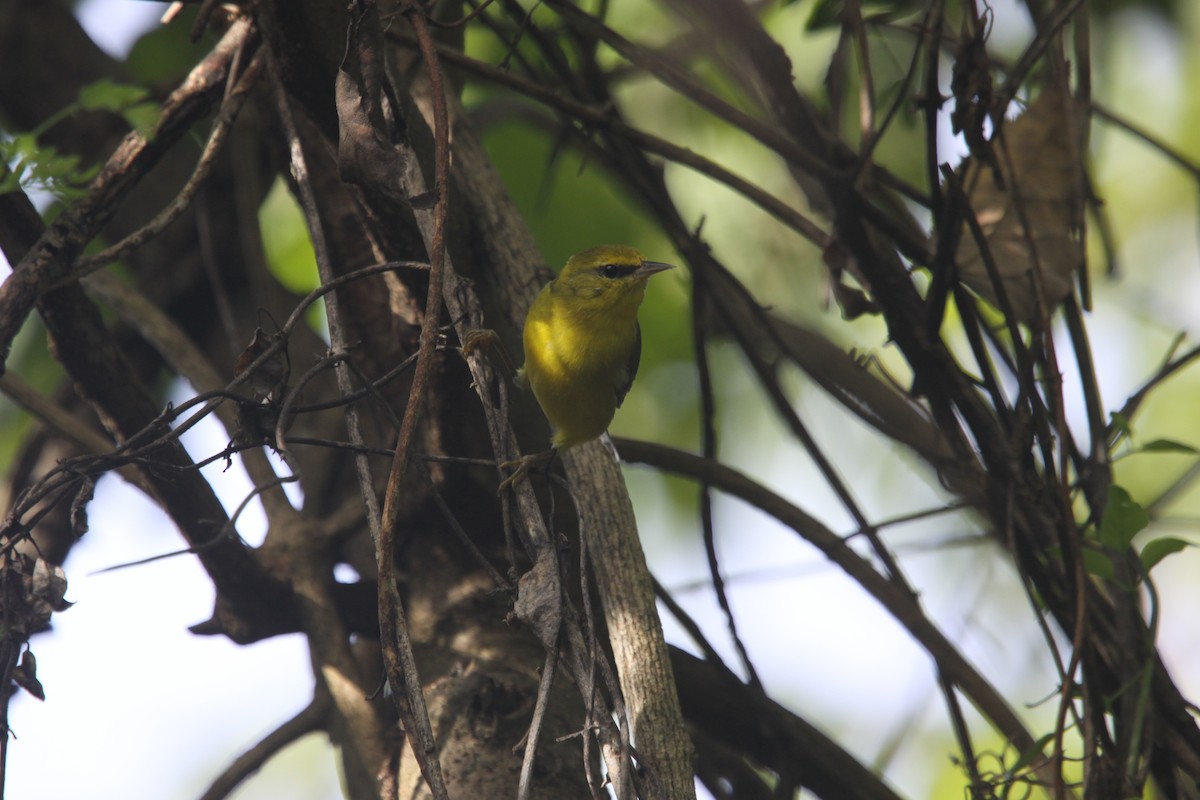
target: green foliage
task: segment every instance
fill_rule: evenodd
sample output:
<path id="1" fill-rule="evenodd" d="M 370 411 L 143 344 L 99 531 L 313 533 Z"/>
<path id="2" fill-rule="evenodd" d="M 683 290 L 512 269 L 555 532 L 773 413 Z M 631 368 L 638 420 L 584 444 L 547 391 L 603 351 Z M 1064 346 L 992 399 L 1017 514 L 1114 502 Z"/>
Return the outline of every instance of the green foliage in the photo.
<path id="1" fill-rule="evenodd" d="M 525 213 L 549 266 L 557 271 L 570 255 L 581 249 L 583 243 L 629 242 L 656 260 L 670 260 L 669 254 L 659 252 L 663 247 L 647 241 L 652 234 L 650 228 L 629 212 L 631 201 L 597 166 L 590 164 L 562 142 L 553 142 L 535 126 L 504 123 L 486 128 L 484 140 L 488 151 L 518 207 Z M 587 214 L 579 213 L 586 206 Z"/>
<path id="2" fill-rule="evenodd" d="M 64 372 L 60 364 L 50 356 L 45 332 L 38 320 L 34 319 L 21 328 L 14 341 L 13 348 L 7 366 L 11 374 L 18 375 L 36 391 L 49 395 L 63 381 Z M 26 434 L 30 429 L 39 424 L 33 416 L 5 396 L 0 395 L 0 466 L 0 475 L 15 465 Z"/>
<path id="3" fill-rule="evenodd" d="M 1106 580 L 1113 580 L 1116 576 L 1116 570 L 1111 556 L 1107 553 L 1092 547 L 1085 547 L 1081 554 L 1084 569 L 1089 575 Z"/>
<path id="4" fill-rule="evenodd" d="M 1156 439 L 1143 445 L 1139 449 L 1140 452 L 1149 453 L 1171 453 L 1190 454 L 1194 455 L 1198 453 L 1197 449 L 1187 444 L 1168 439 Z"/>
<path id="5" fill-rule="evenodd" d="M 1178 19 L 1181 8 L 1181 0 L 1093 0 L 1092 6 L 1096 13 L 1103 17 L 1122 11 L 1139 10 L 1152 10 L 1162 14 L 1172 20 Z"/>
<path id="6" fill-rule="evenodd" d="M 1114 484 L 1110 488 L 1098 534 L 1100 543 L 1111 550 L 1121 551 L 1130 546 L 1134 537 L 1150 524 L 1149 513 L 1131 497 L 1127 490 Z M 1140 558 L 1144 571 L 1148 572 L 1165 558 L 1191 546 L 1191 542 L 1175 537 L 1160 537 L 1149 542 L 1141 549 Z M 1087 546 L 1082 553 L 1085 570 L 1098 578 L 1114 579 L 1116 571 L 1110 553 Z M 1195 453 L 1194 448 L 1167 440 L 1155 440 L 1140 449 L 1145 452 Z"/>
<path id="7" fill-rule="evenodd" d="M 11 136 L 0 136 L 0 157 L 8 167 L 0 181 L 0 194 L 21 189 L 49 192 L 63 202 L 83 196 L 83 185 L 98 172 L 98 166 L 84 167 L 77 155 L 59 153 L 52 145 L 38 145 L 36 133 L 21 133 Z"/>
<path id="8" fill-rule="evenodd" d="M 147 98 L 148 92 L 142 87 L 132 86 L 118 83 L 109 79 L 102 79 L 82 88 L 79 93 L 78 107 L 87 110 L 102 110 L 119 111 L 139 103 Z"/>
<path id="9" fill-rule="evenodd" d="M 962 760 L 953 756 L 946 767 L 941 770 L 928 796 L 940 800 L 958 800 L 966 797 L 1025 798 L 1037 800 L 1048 797 L 1037 776 L 1031 769 L 1034 763 L 1044 758 L 1054 742 L 1056 734 L 1052 732 L 1041 735 L 1027 751 L 1018 753 L 1009 743 L 995 743 L 1000 749 L 991 749 L 981 742 L 974 766 L 982 784 L 971 787 L 970 774 Z"/>
<path id="10" fill-rule="evenodd" d="M 168 85 L 176 83 L 192 69 L 200 58 L 211 49 L 214 38 L 210 31 L 196 41 L 191 40 L 191 21 L 194 17 L 194 9 L 189 8 L 183 11 L 175 24 L 167 25 L 157 25 L 140 37 L 130 50 L 125 67 L 134 80 L 147 85 Z"/>
<path id="11" fill-rule="evenodd" d="M 158 118 L 158 106 L 149 100 L 145 88 L 122 84 L 106 78 L 81 88 L 78 99 L 48 118 L 32 131 L 10 134 L 0 133 L 0 158 L 8 168 L 0 178 L 0 193 L 25 189 L 50 193 L 61 201 L 68 202 L 83 195 L 84 187 L 98 172 L 100 165 L 84 165 L 78 155 L 61 153 L 52 146 L 39 142 L 41 136 L 63 120 L 81 112 L 105 111 L 120 115 L 133 130 L 146 137 L 150 136 Z"/>
<path id="12" fill-rule="evenodd" d="M 1008 772 L 1012 774 L 1019 773 L 1032 764 L 1034 760 L 1043 756 L 1046 748 L 1052 743 L 1057 735 L 1053 732 L 1042 735 L 1034 745 L 1025 752 L 1020 755 L 1016 762 L 1008 767 Z"/>
<path id="13" fill-rule="evenodd" d="M 268 269 L 281 284 L 290 290 L 300 293 L 310 292 L 319 285 L 315 254 L 307 230 L 302 212 L 284 181 L 280 178 L 275 183 L 259 210 L 259 221 Z"/>
<path id="14" fill-rule="evenodd" d="M 835 27 L 842 25 L 845 6 L 845 0 L 816 0 L 806 25 L 806 31 L 815 31 Z M 877 21 L 891 20 L 919 9 L 921 5 L 917 0 L 883 0 L 869 4 L 862 12 L 863 18 Z"/>
<path id="15" fill-rule="evenodd" d="M 302 211 L 284 180 L 280 177 L 275 183 L 259 210 L 259 223 L 268 270 L 282 286 L 299 294 L 305 294 L 316 288 L 320 283 L 315 254 Z M 309 307 L 304 318 L 313 330 L 324 332 L 327 328 L 324 305 L 318 302 Z"/>
<path id="16" fill-rule="evenodd" d="M 1129 420 L 1126 415 L 1120 412 L 1115 411 L 1110 413 L 1110 422 L 1109 427 L 1112 432 L 1114 437 L 1130 437 L 1132 433 Z"/>
<path id="17" fill-rule="evenodd" d="M 152 135 L 158 120 L 158 106 L 150 100 L 149 92 L 142 87 L 123 84 L 107 79 L 102 79 L 81 89 L 78 104 L 79 109 L 91 111 L 107 111 L 121 115 L 128 125 L 148 140 Z"/>
<path id="18" fill-rule="evenodd" d="M 1099 528 L 1099 539 L 1102 544 L 1115 550 L 1122 550 L 1128 547 L 1135 535 L 1147 526 L 1150 521 L 1149 515 L 1141 505 L 1134 501 L 1128 492 L 1120 486 L 1114 484 L 1109 487 L 1108 497 Z"/>
<path id="19" fill-rule="evenodd" d="M 1191 546 L 1191 542 L 1174 537 L 1161 537 L 1148 542 L 1142 550 L 1140 556 L 1143 568 L 1147 572 L 1168 556 L 1182 551 Z"/>

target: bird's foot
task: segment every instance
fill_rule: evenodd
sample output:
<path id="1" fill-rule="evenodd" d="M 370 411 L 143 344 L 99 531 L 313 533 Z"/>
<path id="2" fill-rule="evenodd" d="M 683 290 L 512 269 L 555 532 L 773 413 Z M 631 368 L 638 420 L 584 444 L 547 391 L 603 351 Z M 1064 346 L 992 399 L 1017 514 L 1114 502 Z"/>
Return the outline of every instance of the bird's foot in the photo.
<path id="1" fill-rule="evenodd" d="M 501 462 L 499 466 L 502 471 L 513 469 L 514 471 L 499 484 L 497 491 L 498 495 L 502 494 L 511 487 L 519 480 L 527 476 L 530 470 L 543 465 L 548 466 L 558 451 L 554 448 L 537 454 L 525 455 L 515 460 Z"/>
<path id="2" fill-rule="evenodd" d="M 488 349 L 499 342 L 499 336 L 494 330 L 483 328 L 475 328 L 466 332 L 463 337 L 461 349 L 464 355 L 470 355 L 477 351 Z"/>
<path id="3" fill-rule="evenodd" d="M 497 332 L 491 329 L 481 328 L 475 328 L 465 332 L 463 336 L 460 351 L 464 357 L 469 357 L 478 352 L 496 352 L 510 375 L 518 371 Z"/>

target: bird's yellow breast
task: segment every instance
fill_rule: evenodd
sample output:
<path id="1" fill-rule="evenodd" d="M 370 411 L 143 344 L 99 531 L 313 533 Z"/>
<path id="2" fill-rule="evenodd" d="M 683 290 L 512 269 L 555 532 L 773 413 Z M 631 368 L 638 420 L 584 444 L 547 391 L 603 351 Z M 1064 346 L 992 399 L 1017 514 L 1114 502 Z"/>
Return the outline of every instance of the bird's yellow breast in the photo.
<path id="1" fill-rule="evenodd" d="M 552 442 L 563 449 L 602 435 L 613 418 L 620 396 L 630 380 L 629 365 L 638 347 L 637 310 L 644 293 L 644 281 L 626 291 L 590 296 L 572 291 L 567 287 L 550 282 L 538 295 L 527 317 L 524 331 L 525 377 L 554 430 Z"/>

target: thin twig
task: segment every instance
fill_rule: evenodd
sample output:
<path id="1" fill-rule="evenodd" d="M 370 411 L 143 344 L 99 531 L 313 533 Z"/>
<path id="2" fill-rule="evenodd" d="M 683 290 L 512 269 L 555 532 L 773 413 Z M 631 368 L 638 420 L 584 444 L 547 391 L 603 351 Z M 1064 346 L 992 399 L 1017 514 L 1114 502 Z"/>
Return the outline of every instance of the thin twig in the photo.
<path id="1" fill-rule="evenodd" d="M 587 124 L 590 128 L 608 131 L 629 141 L 644 150 L 690 168 L 723 184 L 744 197 L 818 247 L 823 248 L 829 244 L 830 236 L 822 227 L 789 205 L 759 187 L 700 154 L 633 127 L 624 122 L 609 109 L 599 108 L 562 95 L 538 83 L 499 69 L 447 47 L 440 47 L 438 52 L 441 57 L 463 71 L 489 82 L 509 87 L 536 101 Z M 393 34 L 389 37 L 400 44 L 412 46 L 402 34 Z"/>
<path id="2" fill-rule="evenodd" d="M 621 438 L 614 440 L 624 460 L 650 464 L 666 471 L 710 482 L 721 491 L 738 498 L 779 520 L 816 547 L 882 604 L 934 659 L 940 671 L 950 678 L 1022 753 L 1035 751 L 1036 742 L 1007 702 L 925 615 L 914 596 L 880 574 L 824 525 L 781 497 L 729 467 L 664 446 Z M 1042 769 L 1044 765 L 1034 763 L 1035 768 Z"/>
<path id="3" fill-rule="evenodd" d="M 1104 105 L 1093 100 L 1090 105 L 1091 111 L 1102 120 L 1107 122 L 1141 140 L 1177 166 L 1191 175 L 1195 180 L 1200 181 L 1200 162 L 1190 158 L 1181 150 L 1173 146 Z"/>
<path id="4" fill-rule="evenodd" d="M 329 693 L 318 689 L 312 701 L 294 717 L 282 724 L 250 749 L 236 758 L 210 785 L 199 800 L 222 800 L 230 796 L 242 782 L 263 767 L 270 759 L 307 734 L 323 729 L 331 706 Z"/>
<path id="5" fill-rule="evenodd" d="M 339 714 L 346 720 L 353 745 L 372 776 L 386 776 L 393 757 L 385 749 L 380 717 L 352 687 L 357 687 L 360 668 L 350 651 L 349 636 L 332 606 L 324 564 L 314 560 L 312 553 L 302 553 L 295 565 L 292 581 L 295 591 L 308 599 L 300 607 L 311 645 L 314 667 L 318 680 L 323 680 L 326 669 L 342 672 L 349 681 L 327 685 Z M 299 131 L 276 53 L 268 52 L 268 64 L 276 109 L 282 125 L 301 207 L 304 212 L 324 286 L 336 283 L 336 279 L 325 279 L 333 274 L 330 252 L 324 233 L 324 225 Z M 282 526 L 272 525 L 282 535 L 307 538 L 306 521 L 289 507 L 278 511 L 287 521 L 288 534 L 284 534 Z M 265 9 L 264 18 L 267 24 L 274 25 L 273 12 Z M 375 789 L 382 797 L 387 782 L 381 779 Z M 421 704 L 413 708 L 414 714 L 427 717 Z M 367 463 L 366 455 L 355 455 L 356 463 Z M 335 301 L 331 321 L 339 321 Z M 272 545 L 274 539 L 270 531 L 264 548 Z M 281 425 L 276 426 L 276 438 L 282 440 Z M 368 496 L 365 501 L 369 514 L 373 509 Z M 405 721 L 415 730 L 409 714 Z"/>
<path id="6" fill-rule="evenodd" d="M 537 748 L 557 669 L 558 653 L 557 648 L 550 648 L 546 654 L 546 659 L 543 666 L 534 710 L 525 740 L 525 746 L 518 788 L 518 800 L 528 800 L 532 789 L 533 772 Z"/>
<path id="7" fill-rule="evenodd" d="M 405 722 L 411 748 L 434 800 L 449 800 L 437 752 L 437 744 L 429 717 L 400 597 L 395 566 L 395 554 L 400 510 L 402 506 L 402 483 L 413 454 L 417 421 L 426 400 L 426 389 L 431 373 L 442 300 L 444 268 L 446 260 L 445 234 L 450 190 L 448 128 L 440 70 L 422 7 L 409 0 L 401 6 L 416 34 L 434 90 L 435 190 L 436 198 L 432 235 L 426 249 L 430 257 L 429 281 L 412 382 L 388 479 L 376 551 L 382 652 L 388 676 L 396 693 L 398 711 Z M 373 7 L 366 13 L 376 13 Z"/>
<path id="8" fill-rule="evenodd" d="M 701 404 L 700 416 L 703 458 L 715 459 L 717 454 L 717 438 L 715 426 L 716 411 L 712 378 L 709 367 L 706 330 L 703 321 L 707 296 L 706 284 L 698 274 L 694 281 L 691 319 L 693 346 L 696 362 Z M 716 546 L 712 509 L 712 487 L 706 482 L 701 482 L 699 489 L 700 515 L 704 545 L 713 587 L 720 607 L 726 619 L 726 624 L 751 686 L 765 693 L 763 685 L 754 667 L 745 644 L 739 634 L 720 569 Z M 656 581 L 656 595 L 659 588 Z"/>
<path id="9" fill-rule="evenodd" d="M 851 30 L 859 62 L 859 70 L 861 83 L 859 108 L 860 116 L 860 132 L 861 142 L 864 150 L 872 146 L 877 137 L 875 126 L 875 106 L 876 102 L 873 71 L 871 67 L 870 48 L 863 22 L 861 6 L 859 0 L 847 0 L 843 8 L 843 25 Z"/>
<path id="10" fill-rule="evenodd" d="M 992 111 L 992 120 L 998 131 L 1002 128 L 1007 108 L 1028 75 L 1050 44 L 1078 10 L 1086 4 L 1086 0 L 1067 0 L 1060 5 L 1056 6 L 1049 18 L 1039 25 L 1036 37 L 1025 49 L 1016 63 L 1007 74 L 1004 84 L 995 93 L 995 99 Z"/>
<path id="11" fill-rule="evenodd" d="M 116 243 L 94 254 L 78 258 L 69 278 L 78 278 L 121 258 L 158 235 L 185 212 L 215 164 L 234 122 L 244 103 L 256 86 L 264 66 L 263 52 L 258 51 L 232 92 L 228 93 L 215 119 L 204 148 L 188 181 L 175 197 L 148 223 Z"/>
<path id="12" fill-rule="evenodd" d="M 348 353 L 335 351 L 327 354 L 309 367 L 286 392 L 279 406 L 272 437 L 274 448 L 291 471 L 294 479 L 300 480 L 300 468 L 287 447 L 286 434 L 294 417 L 293 406 L 296 399 L 300 397 L 311 381 L 331 367 L 335 369 L 349 358 Z M 366 462 L 365 456 L 356 456 L 356 464 L 359 458 Z M 327 296 L 327 303 L 333 298 L 332 294 Z M 352 410 L 348 404 L 347 413 Z"/>

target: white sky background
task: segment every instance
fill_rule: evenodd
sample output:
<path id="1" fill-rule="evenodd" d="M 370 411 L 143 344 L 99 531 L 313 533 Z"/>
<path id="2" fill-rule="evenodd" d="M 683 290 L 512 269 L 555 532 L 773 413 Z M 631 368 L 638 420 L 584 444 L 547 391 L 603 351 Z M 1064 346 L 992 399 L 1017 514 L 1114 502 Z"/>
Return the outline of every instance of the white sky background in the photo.
<path id="1" fill-rule="evenodd" d="M 297 634 L 242 648 L 219 637 L 195 637 L 186 629 L 211 614 L 213 588 L 194 557 L 184 556 L 97 576 L 95 570 L 177 549 L 182 543 L 172 523 L 118 477 L 103 479 L 91 508 L 91 530 L 66 563 L 72 609 L 55 616 L 55 630 L 32 643 L 48 698 L 43 704 L 19 692 L 12 702 L 7 788 L 9 798 L 195 798 L 227 763 L 299 710 L 311 695 L 312 680 L 304 640 Z M 868 762 L 898 732 L 889 727 L 909 709 L 914 712 L 908 743 L 921 748 L 944 718 L 927 659 L 871 599 L 790 532 L 725 498 L 716 503 L 719 544 L 735 613 L 753 659 L 773 696 L 803 715 L 844 721 L 832 734 Z M 1050 673 L 1020 660 L 1043 648 L 1021 638 L 1029 631 L 1029 610 L 1014 590 L 1014 576 L 981 546 L 930 557 L 909 555 L 903 564 L 945 633 L 965 640 L 966 651 L 1004 693 L 1032 703 L 1054 687 Z M 856 486 L 872 475 L 885 490 L 867 502 L 875 518 L 932 505 L 937 494 L 900 458 L 881 463 L 866 427 L 846 423 L 816 389 L 796 392 L 805 421 L 841 420 L 833 426 L 813 426 L 820 443 L 838 448 L 842 471 Z M 1200 696 L 1200 634 L 1190 611 L 1199 601 L 1193 579 L 1200 561 L 1192 552 L 1165 562 L 1157 572 L 1164 603 L 1162 650 L 1186 694 Z M 781 438 L 773 419 L 765 414 L 758 432 L 724 454 L 732 464 L 768 483 L 843 533 L 850 527 L 806 462 L 783 452 L 764 465 L 765 443 Z M 629 480 L 652 569 L 668 588 L 703 581 L 708 571 L 693 540 L 681 551 L 678 536 L 654 536 L 679 524 L 656 499 L 662 480 L 648 470 L 633 469 Z M 275 759 L 258 782 L 254 778 L 233 796 L 241 800 L 285 795 L 296 800 L 340 799 L 332 755 L 321 737 L 313 736 Z M 1091 330 L 1093 349 L 1112 358 L 1100 367 L 1106 403 L 1113 408 L 1153 369 L 1134 342 L 1139 313 L 1107 310 L 1103 299 Z M 166 4 L 122 0 L 89 0 L 79 9 L 84 24 L 102 46 L 121 56 L 138 33 L 156 22 Z M 702 588 L 677 595 L 732 665 L 737 663 L 710 590 Z M 960 535 L 963 523 L 948 518 L 887 534 L 892 544 Z M 1195 323 L 1200 289 L 1177 293 L 1163 312 L 1165 329 Z M 223 502 L 232 511 L 249 488 L 239 466 L 222 475 L 219 465 L 208 468 Z M 1161 32 L 1138 30 L 1161 91 L 1170 48 L 1163 47 Z M 194 458 L 223 447 L 223 433 L 209 422 L 184 438 Z M 931 776 L 911 766 L 889 776 L 906 796 L 926 797 Z M 1178 248 L 1181 284 L 1194 287 L 1198 273 L 1193 249 Z M 263 520 L 255 505 L 238 527 L 251 543 L 261 540 Z M 729 415 L 745 408 L 734 387 L 720 403 Z M 1007 592 L 1016 604 L 1001 608 L 983 601 L 988 592 Z M 678 627 L 666 619 L 668 639 L 692 649 Z M 1140 245 L 1152 251 L 1164 247 L 1162 237 Z M 633 392 L 656 390 L 652 378 Z M 780 625 L 780 608 L 787 609 L 788 624 Z"/>

